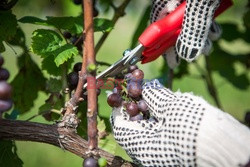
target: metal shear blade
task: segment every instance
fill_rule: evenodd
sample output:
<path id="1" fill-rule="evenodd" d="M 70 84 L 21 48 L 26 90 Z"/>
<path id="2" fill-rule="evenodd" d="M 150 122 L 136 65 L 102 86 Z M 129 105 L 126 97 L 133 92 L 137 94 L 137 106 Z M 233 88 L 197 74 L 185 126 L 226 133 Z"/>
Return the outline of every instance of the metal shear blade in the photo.
<path id="1" fill-rule="evenodd" d="M 132 65 L 137 63 L 137 62 L 141 60 L 142 50 L 143 52 L 144 48 L 143 45 L 140 44 L 135 48 L 127 53 L 119 60 L 113 64 L 108 68 L 98 75 L 97 75 L 96 79 L 111 77 L 113 77 L 122 72 L 122 70 L 123 70 Z"/>

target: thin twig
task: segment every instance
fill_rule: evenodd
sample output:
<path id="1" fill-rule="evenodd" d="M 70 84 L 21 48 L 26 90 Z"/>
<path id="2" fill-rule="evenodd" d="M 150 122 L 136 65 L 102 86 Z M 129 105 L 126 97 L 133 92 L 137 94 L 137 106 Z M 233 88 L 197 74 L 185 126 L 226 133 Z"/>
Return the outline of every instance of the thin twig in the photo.
<path id="1" fill-rule="evenodd" d="M 112 21 L 113 25 L 115 25 L 119 18 L 125 15 L 125 10 L 127 6 L 131 0 L 124 0 L 124 2 L 118 7 L 113 6 L 113 8 L 115 11 L 114 15 L 111 21 Z M 97 54 L 103 44 L 109 35 L 110 34 L 110 30 L 109 32 L 104 32 L 103 34 L 96 45 L 95 49 L 95 53 Z"/>
<path id="2" fill-rule="evenodd" d="M 210 65 L 209 56 L 205 56 L 205 60 L 207 73 L 206 72 L 207 76 L 206 74 L 207 78 L 206 76 L 207 83 L 206 81 L 210 95 L 212 96 L 218 108 L 223 109 L 219 99 L 218 97 L 217 90 L 214 83 L 212 76 L 212 73 Z"/>
<path id="3" fill-rule="evenodd" d="M 83 59 L 86 59 L 87 63 L 86 65 L 88 66 L 92 64 L 96 64 L 95 60 L 94 41 L 94 36 L 93 15 L 93 0 L 83 0 L 84 5 L 84 22 L 85 36 L 85 40 L 83 45 L 84 49 L 84 52 Z M 94 87 L 87 86 L 88 96 L 88 107 L 87 111 L 88 125 L 88 139 L 89 149 L 92 150 L 96 149 L 98 146 L 98 142 L 97 117 L 97 99 L 96 88 Z M 89 85 L 93 85 L 93 83 L 96 83 L 95 72 L 96 71 L 88 71 L 87 84 Z"/>

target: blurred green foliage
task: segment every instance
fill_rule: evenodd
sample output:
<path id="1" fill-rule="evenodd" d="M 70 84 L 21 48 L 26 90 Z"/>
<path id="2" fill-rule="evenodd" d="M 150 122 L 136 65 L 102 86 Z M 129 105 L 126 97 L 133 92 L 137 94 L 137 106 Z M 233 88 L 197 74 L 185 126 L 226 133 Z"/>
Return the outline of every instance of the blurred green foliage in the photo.
<path id="1" fill-rule="evenodd" d="M 81 32 L 81 6 L 74 5 L 71 0 L 53 0 L 37 1 L 21 0 L 11 10 L 0 12 L 0 51 L 6 61 L 5 66 L 11 73 L 11 78 L 9 79 L 14 89 L 13 99 L 15 103 L 14 109 L 8 112 L 6 116 L 16 115 L 21 120 L 25 120 L 37 114 L 43 114 L 54 109 L 58 111 L 63 107 L 64 101 L 62 90 L 65 86 L 65 68 L 67 73 L 72 71 L 72 64 L 81 61 L 81 50 L 69 40 L 63 38 L 63 31 L 70 31 L 76 38 Z M 184 60 L 174 72 L 173 91 L 179 90 L 183 92 L 193 92 L 197 95 L 202 96 L 212 104 L 216 105 L 213 95 L 214 87 L 223 109 L 242 121 L 245 113 L 249 109 L 250 89 L 249 85 L 250 75 L 250 18 L 249 1 L 245 0 L 238 1 L 234 0 L 234 6 L 217 18 L 224 32 L 220 40 L 214 43 L 213 51 L 207 60 L 203 55 L 194 63 L 188 65 Z M 111 3 L 118 7 L 124 0 L 98 0 L 96 6 L 100 13 L 95 24 L 98 29 L 95 35 L 96 43 L 105 30 L 112 32 L 97 55 L 97 61 L 112 63 L 120 58 L 124 50 L 137 44 L 137 38 L 148 24 L 150 9 L 150 1 L 141 0 L 131 1 L 126 11 L 126 15 L 115 25 L 109 21 L 114 13 Z M 42 166 L 58 166 L 65 167 L 82 165 L 82 159 L 72 154 L 55 147 L 39 143 L 23 142 L 17 142 L 17 154 L 23 161 L 25 167 Z M 99 102 L 99 131 L 106 131 L 110 134 L 105 138 L 99 141 L 99 146 L 103 149 L 129 160 L 124 150 L 119 147 L 110 133 L 109 117 L 112 109 L 106 104 L 106 93 L 103 89 L 101 94 L 98 98 Z M 162 57 L 151 63 L 139 66 L 144 71 L 146 79 L 159 78 L 167 84 L 169 78 L 168 73 L 169 69 Z M 81 103 L 78 115 L 82 121 L 77 132 L 85 139 L 87 122 L 85 116 L 86 103 Z M 17 156 L 15 144 L 8 142 L 4 144 L 0 141 L 0 149 L 8 149 L 10 157 Z M 33 121 L 51 124 L 40 115 L 32 120 Z M 57 54 L 51 52 L 58 48 L 62 55 L 58 64 Z M 21 160 L 17 157 L 16 162 L 17 166 L 22 166 Z M 99 65 L 97 69 L 101 71 L 107 67 Z M 213 78 L 213 87 L 207 83 Z M 53 116 L 53 120 L 58 119 L 58 115 Z M 43 33 L 34 33 L 42 29 Z M 6 163 L 0 166 L 10 166 Z M 65 44 L 70 47 L 62 48 Z M 210 71 L 206 68 L 210 64 Z M 34 53 L 30 52 L 30 46 Z"/>

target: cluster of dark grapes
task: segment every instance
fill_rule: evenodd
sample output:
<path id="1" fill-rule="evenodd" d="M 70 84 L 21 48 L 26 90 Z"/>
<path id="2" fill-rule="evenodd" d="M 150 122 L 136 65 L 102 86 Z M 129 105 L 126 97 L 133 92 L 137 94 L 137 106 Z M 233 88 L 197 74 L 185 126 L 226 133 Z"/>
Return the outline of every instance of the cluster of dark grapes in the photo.
<path id="1" fill-rule="evenodd" d="M 107 165 L 107 161 L 104 157 L 103 159 L 102 157 L 97 160 L 96 159 L 92 157 L 89 157 L 85 159 L 83 163 L 83 167 L 106 167 Z"/>
<path id="2" fill-rule="evenodd" d="M 123 81 L 124 86 L 119 85 L 113 89 L 112 94 L 109 95 L 107 99 L 108 104 L 112 107 L 119 107 L 123 105 L 130 117 L 130 120 L 134 121 L 139 120 L 145 119 L 149 119 L 149 114 L 148 107 L 146 103 L 142 98 L 142 87 L 144 75 L 143 71 L 139 69 L 136 65 L 133 65 L 128 68 L 125 73 L 124 78 L 124 83 Z M 127 90 L 122 90 L 125 89 Z"/>
<path id="3" fill-rule="evenodd" d="M 7 111 L 12 107 L 13 103 L 11 99 L 11 94 L 12 90 L 11 86 L 5 81 L 9 78 L 10 75 L 8 71 L 4 68 L 2 68 L 3 63 L 4 65 L 4 60 L 2 56 L 0 54 L 0 116 L 3 112 Z"/>

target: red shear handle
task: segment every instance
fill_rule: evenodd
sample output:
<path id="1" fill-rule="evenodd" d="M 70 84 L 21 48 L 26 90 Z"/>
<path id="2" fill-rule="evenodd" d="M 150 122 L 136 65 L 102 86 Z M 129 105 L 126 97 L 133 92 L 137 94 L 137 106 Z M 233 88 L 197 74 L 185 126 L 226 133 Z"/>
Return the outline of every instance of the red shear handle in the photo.
<path id="1" fill-rule="evenodd" d="M 142 64 L 150 62 L 156 59 L 162 54 L 169 48 L 174 45 L 176 41 L 181 30 L 182 23 L 185 11 L 186 3 L 187 2 L 183 2 L 178 8 L 162 19 L 158 21 L 153 23 L 143 32 L 139 38 L 139 42 L 145 47 L 145 49 L 142 54 L 143 54 Z M 231 0 L 222 0 L 220 5 L 218 9 L 217 9 L 215 13 L 215 17 L 222 13 L 223 12 L 227 9 L 233 4 Z"/>

